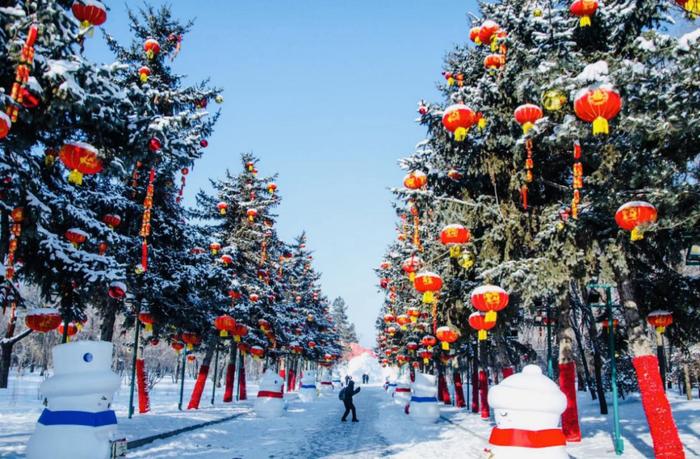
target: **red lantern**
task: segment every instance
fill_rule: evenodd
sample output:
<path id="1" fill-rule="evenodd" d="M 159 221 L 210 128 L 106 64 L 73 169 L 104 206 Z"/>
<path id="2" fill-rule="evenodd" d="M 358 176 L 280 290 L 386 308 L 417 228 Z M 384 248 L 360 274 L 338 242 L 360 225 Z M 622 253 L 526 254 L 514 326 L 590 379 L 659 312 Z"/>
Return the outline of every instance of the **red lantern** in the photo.
<path id="1" fill-rule="evenodd" d="M 148 332 L 152 332 L 153 328 L 153 324 L 155 323 L 155 319 L 154 318 L 150 312 L 141 312 L 138 317 L 139 321 L 143 324 L 146 331 Z"/>
<path id="2" fill-rule="evenodd" d="M 619 112 L 621 108 L 621 97 L 616 91 L 609 87 L 605 86 L 596 88 L 582 89 L 575 98 L 574 107 L 575 113 L 580 119 L 593 124 L 593 134 L 609 134 L 609 129 L 608 121 L 616 116 Z"/>
<path id="3" fill-rule="evenodd" d="M 586 27 L 591 25 L 591 17 L 596 11 L 598 7 L 598 3 L 597 0 L 575 0 L 570 7 L 570 12 L 574 15 L 580 18 L 579 23 L 580 27 Z"/>
<path id="4" fill-rule="evenodd" d="M 150 68 L 146 66 L 143 66 L 139 68 L 138 72 L 141 82 L 146 83 L 149 78 L 152 72 L 151 72 Z"/>
<path id="5" fill-rule="evenodd" d="M 386 333 L 391 337 L 393 337 L 397 332 L 398 331 L 396 327 L 394 326 L 390 326 L 386 328 Z"/>
<path id="6" fill-rule="evenodd" d="M 4 112 L 0 112 L 0 139 L 1 139 L 5 138 L 8 134 L 12 125 L 10 117 L 5 113 Z"/>
<path id="7" fill-rule="evenodd" d="M 96 174 L 102 171 L 103 167 L 101 160 L 98 157 L 98 151 L 92 146 L 86 143 L 80 142 L 73 142 L 63 145 L 60 151 L 60 158 L 64 165 L 71 171 L 68 177 L 69 182 L 78 185 L 82 185 L 82 179 L 85 174 L 89 175 Z"/>
<path id="8" fill-rule="evenodd" d="M 492 49 L 495 50 L 495 41 L 498 37 L 498 33 L 500 30 L 500 26 L 495 22 L 491 20 L 484 21 L 479 29 L 479 39 L 482 44 L 490 44 Z"/>
<path id="9" fill-rule="evenodd" d="M 400 314 L 402 315 L 397 316 L 396 321 L 398 323 L 402 330 L 406 330 L 409 323 L 411 323 L 411 319 L 408 315 L 404 314 Z"/>
<path id="10" fill-rule="evenodd" d="M 200 146 L 203 148 L 207 148 L 208 146 L 208 140 L 204 139 L 200 140 Z"/>
<path id="11" fill-rule="evenodd" d="M 441 342 L 441 348 L 444 350 L 449 350 L 451 344 L 455 342 L 459 337 L 459 332 L 456 330 L 448 326 L 442 326 L 437 329 L 436 334 L 437 339 Z"/>
<path id="12" fill-rule="evenodd" d="M 452 224 L 444 227 L 441 232 L 440 237 L 441 243 L 450 247 L 450 255 L 453 259 L 459 257 L 461 253 L 461 245 L 470 242 L 470 233 L 468 229 L 461 225 L 457 224 Z"/>
<path id="13" fill-rule="evenodd" d="M 407 356 L 403 354 L 399 354 L 396 358 L 399 366 L 402 366 L 408 362 L 408 358 Z"/>
<path id="14" fill-rule="evenodd" d="M 416 190 L 424 187 L 427 183 L 427 175 L 421 171 L 417 170 L 416 171 L 412 171 L 404 177 L 403 184 L 407 188 L 412 190 Z"/>
<path id="15" fill-rule="evenodd" d="M 379 266 L 381 270 L 387 270 L 391 269 L 392 265 L 392 263 L 388 261 L 382 261 Z"/>
<path id="16" fill-rule="evenodd" d="M 651 325 L 655 327 L 657 333 L 662 334 L 665 332 L 666 327 L 670 326 L 673 322 L 672 313 L 662 310 L 657 310 L 648 314 L 647 318 L 647 322 Z"/>
<path id="17" fill-rule="evenodd" d="M 314 349 L 316 347 L 316 343 L 314 341 L 310 341 L 309 343 L 308 341 L 308 346 L 310 349 Z"/>
<path id="18" fill-rule="evenodd" d="M 656 222 L 657 218 L 657 209 L 651 204 L 644 201 L 632 201 L 624 204 L 618 209 L 615 215 L 615 220 L 620 228 L 627 231 L 631 231 L 631 240 L 635 241 L 643 238 L 644 227 Z"/>
<path id="19" fill-rule="evenodd" d="M 411 341 L 406 344 L 406 349 L 411 353 L 417 350 L 419 346 L 418 343 Z"/>
<path id="20" fill-rule="evenodd" d="M 471 302 L 475 309 L 486 313 L 486 322 L 495 322 L 497 318 L 497 312 L 507 307 L 509 300 L 509 295 L 505 290 L 497 286 L 489 285 L 484 285 L 473 290 L 471 294 Z"/>
<path id="21" fill-rule="evenodd" d="M 250 346 L 248 344 L 244 343 L 239 343 L 237 347 L 240 352 L 245 355 L 250 350 Z"/>
<path id="22" fill-rule="evenodd" d="M 193 354 L 189 354 L 191 355 L 187 355 L 187 361 L 191 363 L 194 363 L 196 360 L 196 356 Z"/>
<path id="23" fill-rule="evenodd" d="M 267 191 L 271 194 L 272 194 L 277 190 L 278 186 L 274 182 L 270 182 L 267 186 Z"/>
<path id="24" fill-rule="evenodd" d="M 258 213 L 257 209 L 251 208 L 252 209 L 248 209 L 246 213 L 247 216 L 249 221 L 252 222 L 254 221 L 258 214 Z"/>
<path id="25" fill-rule="evenodd" d="M 229 207 L 227 203 L 225 202 L 219 202 L 216 207 L 219 211 L 220 215 L 226 215 L 228 207 Z"/>
<path id="26" fill-rule="evenodd" d="M 105 255 L 105 254 L 109 247 L 107 242 L 103 241 L 101 241 L 98 245 L 98 254 L 101 256 Z"/>
<path id="27" fill-rule="evenodd" d="M 219 261 L 226 266 L 231 265 L 229 264 L 233 263 L 233 258 L 231 255 L 225 254 L 219 258 Z"/>
<path id="28" fill-rule="evenodd" d="M 201 339 L 199 335 L 195 333 L 189 332 L 183 332 L 181 336 L 183 342 L 186 344 L 187 350 L 192 350 L 194 346 L 201 344 Z"/>
<path id="29" fill-rule="evenodd" d="M 689 17 L 693 19 L 699 15 L 700 15 L 700 3 L 696 0 L 675 0 L 677 4 L 683 8 L 687 12 Z"/>
<path id="30" fill-rule="evenodd" d="M 249 295 L 249 300 L 254 303 L 256 303 L 258 300 L 259 302 L 259 295 L 255 293 L 253 293 Z"/>
<path id="31" fill-rule="evenodd" d="M 478 45 L 481 45 L 482 43 L 480 39 L 480 32 L 481 28 L 479 27 L 472 27 L 469 33 L 469 37 L 471 41 Z"/>
<path id="32" fill-rule="evenodd" d="M 270 331 L 271 330 L 271 326 L 269 322 L 267 320 L 263 319 L 259 319 L 258 323 L 260 330 L 266 333 Z"/>
<path id="33" fill-rule="evenodd" d="M 170 345 L 172 349 L 176 351 L 177 354 L 181 353 L 179 352 L 186 346 L 181 342 L 177 341 L 173 341 Z"/>
<path id="34" fill-rule="evenodd" d="M 82 29 L 86 29 L 91 26 L 99 26 L 106 22 L 107 16 L 107 11 L 103 4 L 96 0 L 77 0 L 73 2 L 71 8 L 73 15 L 80 21 Z"/>
<path id="35" fill-rule="evenodd" d="M 388 313 L 384 315 L 383 319 L 386 325 L 393 323 L 396 319 L 394 315 L 390 313 Z"/>
<path id="36" fill-rule="evenodd" d="M 421 344 L 430 350 L 437 344 L 437 340 L 434 336 L 430 335 L 425 335 L 421 340 Z"/>
<path id="37" fill-rule="evenodd" d="M 54 330 L 60 326 L 62 322 L 62 318 L 60 314 L 57 310 L 50 308 L 41 308 L 39 309 L 33 309 L 28 311 L 25 317 L 25 325 L 30 329 L 37 332 L 44 333 Z"/>
<path id="38" fill-rule="evenodd" d="M 457 170 L 455 169 L 450 169 L 447 174 L 450 179 L 454 181 L 459 181 L 463 178 L 463 174 Z"/>
<path id="39" fill-rule="evenodd" d="M 118 215 L 112 214 L 108 214 L 103 217 L 103 222 L 107 225 L 108 225 L 110 229 L 114 229 L 119 226 L 121 222 L 121 217 Z"/>
<path id="40" fill-rule="evenodd" d="M 215 319 L 214 325 L 217 330 L 219 330 L 219 337 L 228 337 L 230 332 L 235 331 L 236 323 L 235 319 L 229 315 L 223 314 Z"/>
<path id="41" fill-rule="evenodd" d="M 482 341 L 487 339 L 487 331 L 495 327 L 497 321 L 487 321 L 485 316 L 488 314 L 478 311 L 471 314 L 468 319 L 470 326 L 474 329 L 478 331 L 478 340 Z"/>
<path id="42" fill-rule="evenodd" d="M 154 137 L 149 140 L 148 147 L 151 152 L 155 153 L 159 151 L 162 147 L 160 140 Z"/>
<path id="43" fill-rule="evenodd" d="M 424 271 L 416 275 L 414 282 L 414 288 L 419 292 L 423 293 L 423 302 L 427 304 L 432 303 L 435 301 L 434 293 L 441 289 L 443 283 L 441 277 L 435 273 Z"/>
<path id="44" fill-rule="evenodd" d="M 40 103 L 40 99 L 38 96 L 31 92 L 32 91 L 24 86 L 21 91 L 22 96 L 21 97 L 21 103 L 24 108 L 31 109 L 36 108 Z"/>
<path id="45" fill-rule="evenodd" d="M 409 278 L 412 282 L 415 278 L 415 274 L 422 266 L 422 260 L 418 257 L 414 255 L 410 257 L 403 261 L 402 266 L 402 270 L 409 275 Z"/>
<path id="46" fill-rule="evenodd" d="M 72 243 L 74 247 L 78 247 L 87 240 L 88 236 L 87 233 L 77 228 L 69 228 L 65 233 L 65 237 Z"/>
<path id="47" fill-rule="evenodd" d="M 406 310 L 407 314 L 410 318 L 411 322 L 416 323 L 418 319 L 420 316 L 420 312 L 419 308 L 415 307 L 410 307 Z"/>
<path id="48" fill-rule="evenodd" d="M 425 349 L 422 349 L 418 351 L 418 355 L 423 359 L 423 364 L 428 365 L 430 360 L 433 356 L 433 352 L 429 350 Z"/>
<path id="49" fill-rule="evenodd" d="M 109 297 L 117 300 L 121 300 L 125 298 L 127 289 L 126 285 L 123 282 L 115 281 L 109 284 L 108 293 Z"/>
<path id="50" fill-rule="evenodd" d="M 67 336 L 67 342 L 69 342 L 71 337 L 75 336 L 78 333 L 79 329 L 79 325 L 74 322 L 69 322 L 68 325 L 67 329 L 67 333 L 65 333 Z M 63 336 L 64 334 L 64 324 L 62 321 L 57 328 L 57 331 L 59 335 Z"/>
<path id="51" fill-rule="evenodd" d="M 455 104 L 446 108 L 443 115 L 442 122 L 444 126 L 448 131 L 453 133 L 456 141 L 459 142 L 463 141 L 466 137 L 470 128 L 471 128 L 481 120 L 480 115 L 475 112 L 469 107 L 463 104 Z"/>
<path id="52" fill-rule="evenodd" d="M 539 106 L 532 104 L 523 104 L 516 108 L 514 112 L 514 116 L 516 120 L 522 127 L 523 133 L 527 134 L 532 127 L 534 127 L 535 122 L 543 117 L 543 111 Z"/>
<path id="53" fill-rule="evenodd" d="M 160 50 L 160 46 L 158 41 L 152 38 L 148 38 L 144 43 L 143 48 L 148 59 L 153 59 L 159 54 Z"/>
<path id="54" fill-rule="evenodd" d="M 488 54 L 484 59 L 484 65 L 485 69 L 490 70 L 497 70 L 501 68 L 505 65 L 505 57 L 500 54 Z"/>
<path id="55" fill-rule="evenodd" d="M 216 255 L 221 248 L 221 244 L 217 242 L 212 242 L 209 247 L 212 255 Z"/>

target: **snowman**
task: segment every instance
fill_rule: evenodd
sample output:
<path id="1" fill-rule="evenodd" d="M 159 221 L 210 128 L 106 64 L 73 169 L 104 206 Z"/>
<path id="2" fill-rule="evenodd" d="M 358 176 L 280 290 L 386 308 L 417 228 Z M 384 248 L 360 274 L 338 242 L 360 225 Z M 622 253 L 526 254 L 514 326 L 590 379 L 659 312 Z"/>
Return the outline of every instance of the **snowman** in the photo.
<path id="1" fill-rule="evenodd" d="M 405 374 L 398 378 L 396 384 L 396 388 L 394 392 L 394 402 L 404 407 L 408 405 L 411 397 L 410 380 L 409 374 Z"/>
<path id="2" fill-rule="evenodd" d="M 321 373 L 320 390 L 323 393 L 333 392 L 333 386 L 331 374 L 330 369 L 324 368 Z"/>
<path id="3" fill-rule="evenodd" d="M 437 395 L 436 380 L 435 376 L 417 372 L 415 372 L 415 379 L 412 385 L 412 395 L 410 399 L 410 409 L 409 414 L 412 419 L 421 424 L 429 424 L 437 422 L 440 415 L 440 407 L 437 400 Z"/>
<path id="4" fill-rule="evenodd" d="M 397 386 L 396 380 L 394 379 L 388 381 L 386 390 L 388 394 L 392 397 L 393 397 Z"/>
<path id="5" fill-rule="evenodd" d="M 283 390 L 284 378 L 271 369 L 267 369 L 264 373 L 260 383 L 259 390 L 254 406 L 255 411 L 257 415 L 263 418 L 270 418 L 282 416 L 285 406 L 283 395 Z"/>
<path id="6" fill-rule="evenodd" d="M 317 399 L 316 377 L 316 373 L 313 371 L 306 371 L 301 379 L 301 386 L 299 392 L 299 397 L 302 402 L 311 402 Z"/>
<path id="7" fill-rule="evenodd" d="M 491 388 L 488 394 L 488 401 L 495 414 L 496 427 L 492 430 L 489 442 L 493 459 L 568 459 L 565 437 L 559 425 L 560 418 L 567 405 L 566 397 L 555 383 L 544 375 L 539 367 L 534 365 L 526 365 L 522 372 L 510 376 L 497 385 Z"/>
<path id="8" fill-rule="evenodd" d="M 47 408 L 42 412 L 35 430 L 28 443 L 26 457 L 30 459 L 57 458 L 88 459 L 106 459 L 111 457 L 111 447 L 110 440 L 114 439 L 117 429 L 117 418 L 111 406 L 113 396 L 120 386 L 120 377 L 111 371 L 112 353 L 112 343 L 100 341 L 78 341 L 55 346 L 52 350 L 54 366 L 54 375 L 41 384 L 40 391 L 47 400 Z"/>
<path id="9" fill-rule="evenodd" d="M 338 389 L 342 386 L 340 374 L 338 370 L 334 369 L 332 372 L 332 377 L 331 381 L 334 388 L 338 388 Z"/>

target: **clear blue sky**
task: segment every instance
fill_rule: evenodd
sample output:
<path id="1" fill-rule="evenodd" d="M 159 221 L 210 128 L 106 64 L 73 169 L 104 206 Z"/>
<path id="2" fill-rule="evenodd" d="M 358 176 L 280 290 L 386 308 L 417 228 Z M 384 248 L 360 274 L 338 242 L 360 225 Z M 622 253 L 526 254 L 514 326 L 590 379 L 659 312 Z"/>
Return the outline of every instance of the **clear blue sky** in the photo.
<path id="1" fill-rule="evenodd" d="M 424 129 L 414 123 L 418 99 L 440 100 L 434 84 L 440 79 L 442 57 L 454 44 L 466 41 L 469 27 L 466 12 L 476 10 L 474 0 L 246 0 L 179 0 L 170 2 L 176 17 L 197 19 L 193 30 L 183 41 L 182 50 L 174 65 L 175 71 L 187 75 L 190 82 L 208 78 L 225 91 L 221 117 L 204 156 L 188 177 L 185 202 L 190 205 L 197 189 L 208 186 L 208 177 L 220 177 L 224 168 L 239 168 L 239 152 L 251 151 L 261 158 L 260 174 L 278 173 L 282 204 L 279 209 L 278 231 L 287 241 L 306 228 L 316 268 L 323 273 L 323 288 L 330 297 L 343 296 L 350 306 L 349 314 L 366 346 L 374 343 L 373 325 L 381 300 L 372 269 L 378 265 L 387 243 L 395 237 L 388 187 L 399 184 L 403 176 L 395 161 L 412 152 L 415 144 L 423 138 Z M 111 9 L 104 28 L 123 42 L 129 39 L 126 8 L 144 4 L 140 1 L 105 1 Z M 88 55 L 102 62 L 112 61 L 98 32 L 86 45 Z"/>

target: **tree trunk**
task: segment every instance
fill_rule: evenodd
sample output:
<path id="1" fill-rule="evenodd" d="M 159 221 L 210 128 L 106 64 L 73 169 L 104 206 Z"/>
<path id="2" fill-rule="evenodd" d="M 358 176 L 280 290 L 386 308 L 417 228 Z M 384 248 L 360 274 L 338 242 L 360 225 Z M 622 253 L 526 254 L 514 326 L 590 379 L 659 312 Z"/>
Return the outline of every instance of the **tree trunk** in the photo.
<path id="1" fill-rule="evenodd" d="M 102 321 L 100 325 L 100 339 L 103 341 L 112 342 L 114 333 L 114 328 L 116 320 L 117 312 L 117 308 L 113 300 L 108 300 L 105 305 L 102 316 Z"/>
<path id="2" fill-rule="evenodd" d="M 687 363 L 683 363 L 684 382 L 687 400 L 692 400 L 692 388 L 690 375 L 688 365 Z"/>
<path id="3" fill-rule="evenodd" d="M 474 345 L 475 351 L 474 357 L 472 360 L 472 373 L 471 377 L 472 381 L 472 395 L 471 410 L 474 414 L 479 412 L 479 395 L 478 362 L 478 345 Z"/>
<path id="4" fill-rule="evenodd" d="M 8 387 L 9 375 L 11 364 L 12 349 L 15 343 L 16 343 L 32 333 L 32 330 L 28 328 L 18 335 L 14 336 L 16 325 L 16 317 L 13 313 L 8 322 L 5 338 L 0 341 L 0 389 L 4 389 Z"/>
<path id="5" fill-rule="evenodd" d="M 633 364 L 637 377 L 643 406 L 647 419 L 654 447 L 654 451 L 657 458 L 680 459 L 685 457 L 683 448 L 660 375 L 658 358 L 654 355 L 652 342 L 645 332 L 635 298 L 633 286 L 629 278 L 625 276 L 618 276 L 619 293 L 627 326 L 628 346 L 633 356 Z"/>
<path id="6" fill-rule="evenodd" d="M 588 303 L 587 292 L 586 288 L 582 286 L 581 291 L 583 294 L 583 298 L 585 305 L 582 309 L 584 322 L 586 322 L 588 326 L 588 332 L 593 348 L 593 358 L 595 386 L 598 397 L 599 405 L 601 414 L 607 414 L 608 412 L 607 402 L 605 397 L 605 393 L 602 382 L 602 363 L 600 347 L 597 340 L 597 334 L 592 311 Z"/>
<path id="7" fill-rule="evenodd" d="M 568 442 L 576 442 L 581 441 L 581 435 L 578 416 L 576 385 L 576 371 L 573 346 L 574 342 L 574 331 L 572 327 L 570 313 L 570 301 L 566 300 L 561 303 L 558 323 L 560 324 L 558 336 L 559 348 L 559 384 L 561 391 L 565 394 L 567 401 L 567 406 L 562 415 L 562 430 Z"/>
<path id="8" fill-rule="evenodd" d="M 242 351 L 239 355 L 239 364 L 238 387 L 238 400 L 247 400 L 246 376 L 245 367 L 245 357 Z"/>
<path id="9" fill-rule="evenodd" d="M 466 407 L 466 405 L 463 388 L 461 373 L 460 368 L 455 368 L 457 369 L 453 369 L 453 377 L 455 392 L 455 400 L 457 408 L 462 408 Z"/>
<path id="10" fill-rule="evenodd" d="M 226 370 L 225 387 L 223 402 L 227 403 L 232 402 L 233 398 L 233 394 L 237 351 L 236 343 L 232 341 L 229 354 L 229 359 Z"/>
<path id="11" fill-rule="evenodd" d="M 208 375 L 209 369 L 214 353 L 214 345 L 212 342 L 208 347 L 198 373 L 197 379 L 187 409 L 198 409 L 205 386 Z"/>

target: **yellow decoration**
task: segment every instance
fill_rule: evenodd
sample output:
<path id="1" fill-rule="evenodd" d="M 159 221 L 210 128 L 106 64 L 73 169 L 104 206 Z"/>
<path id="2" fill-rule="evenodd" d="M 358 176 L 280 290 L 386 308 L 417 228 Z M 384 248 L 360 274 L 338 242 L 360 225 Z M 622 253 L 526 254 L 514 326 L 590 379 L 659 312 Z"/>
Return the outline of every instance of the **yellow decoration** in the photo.
<path id="1" fill-rule="evenodd" d="M 523 133 L 526 134 L 534 127 L 534 123 L 530 122 L 525 122 L 522 126 Z"/>
<path id="2" fill-rule="evenodd" d="M 533 12 L 533 15 L 536 17 L 541 17 L 542 15 L 542 9 L 540 8 L 535 8 Z"/>
<path id="3" fill-rule="evenodd" d="M 460 142 L 464 141 L 468 133 L 468 129 L 467 129 L 463 127 L 459 127 L 455 130 L 454 135 L 455 141 Z"/>
<path id="4" fill-rule="evenodd" d="M 637 241 L 643 239 L 644 235 L 643 234 L 643 230 L 638 227 L 635 227 L 631 232 L 631 236 L 630 236 L 632 241 Z"/>
<path id="5" fill-rule="evenodd" d="M 447 80 L 448 87 L 449 86 L 453 86 L 455 82 L 455 79 L 453 77 L 449 77 Z"/>
<path id="6" fill-rule="evenodd" d="M 579 22 L 580 27 L 586 27 L 591 26 L 591 21 L 590 16 L 582 16 Z"/>
<path id="7" fill-rule="evenodd" d="M 69 173 L 68 178 L 68 182 L 78 186 L 82 185 L 83 174 L 79 171 L 77 170 L 73 170 Z"/>
<path id="8" fill-rule="evenodd" d="M 238 343 L 241 341 L 241 337 L 237 335 L 234 336 L 234 341 Z"/>
<path id="9" fill-rule="evenodd" d="M 604 134 L 609 134 L 609 127 L 608 122 L 604 117 L 598 116 L 593 122 L 593 135 Z"/>
<path id="10" fill-rule="evenodd" d="M 449 248 L 450 257 L 453 258 L 458 258 L 461 254 L 461 247 L 458 245 L 454 245 Z"/>
<path id="11" fill-rule="evenodd" d="M 542 103 L 545 110 L 550 111 L 560 111 L 567 102 L 567 98 L 564 93 L 558 90 L 551 90 L 546 92 L 545 92 L 542 98 Z"/>
<path id="12" fill-rule="evenodd" d="M 449 350 L 450 348 L 449 343 L 445 341 L 441 342 L 441 348 L 444 350 Z"/>
<path id="13" fill-rule="evenodd" d="M 497 319 L 497 312 L 495 311 L 490 311 L 486 312 L 484 319 L 485 322 L 495 322 Z M 485 292 L 484 297 L 486 297 L 487 293 L 486 294 Z"/>
<path id="14" fill-rule="evenodd" d="M 423 303 L 428 304 L 432 303 L 435 301 L 435 297 L 433 292 L 431 291 L 427 291 L 423 293 L 423 295 L 422 299 Z"/>
<path id="15" fill-rule="evenodd" d="M 464 268 L 465 269 L 469 269 L 474 265 L 475 261 L 475 255 L 468 251 L 465 251 L 461 256 L 458 262 L 460 266 Z"/>
<path id="16" fill-rule="evenodd" d="M 487 339 L 487 331 L 485 330 L 479 330 L 478 333 L 478 340 L 481 341 L 482 341 Z"/>
<path id="17" fill-rule="evenodd" d="M 229 335 L 227 330 L 220 330 L 219 335 L 219 336 L 223 338 L 224 337 L 228 337 Z"/>
<path id="18" fill-rule="evenodd" d="M 479 118 L 479 122 L 478 120 L 476 124 L 479 128 L 480 129 L 484 129 L 486 126 L 486 118 Z"/>

